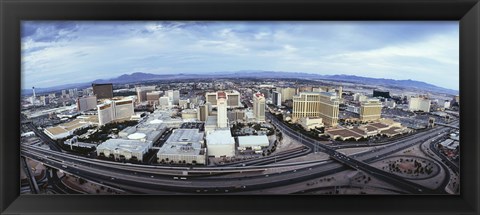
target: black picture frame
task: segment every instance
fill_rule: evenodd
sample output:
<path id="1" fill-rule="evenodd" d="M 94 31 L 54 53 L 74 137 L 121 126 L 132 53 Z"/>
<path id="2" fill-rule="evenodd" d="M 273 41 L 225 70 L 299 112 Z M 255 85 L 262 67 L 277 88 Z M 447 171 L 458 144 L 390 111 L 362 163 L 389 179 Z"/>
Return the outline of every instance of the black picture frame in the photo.
<path id="1" fill-rule="evenodd" d="M 160 1 L 142 0 L 62 0 L 0 0 L 0 63 L 1 67 L 0 80 L 0 213 L 5 214 L 211 214 L 241 214 L 245 213 L 264 214 L 308 214 L 479 214 L 479 144 L 480 78 L 479 74 L 480 28 L 480 6 L 477 0 L 305 0 L 165 0 Z M 376 195 L 342 196 L 323 195 L 308 196 L 298 195 L 264 196 L 204 196 L 196 195 L 174 196 L 136 195 L 100 196 L 94 195 L 19 195 L 20 80 L 20 24 L 20 20 L 458 20 L 460 24 L 460 86 L 461 136 L 462 140 L 461 155 L 461 195 L 406 195 L 390 196 Z"/>

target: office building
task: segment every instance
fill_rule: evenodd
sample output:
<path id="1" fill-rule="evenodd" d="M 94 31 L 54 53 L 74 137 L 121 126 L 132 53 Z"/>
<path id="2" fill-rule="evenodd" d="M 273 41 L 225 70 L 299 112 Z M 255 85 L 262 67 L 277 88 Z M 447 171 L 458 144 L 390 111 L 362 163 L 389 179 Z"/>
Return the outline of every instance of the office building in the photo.
<path id="1" fill-rule="evenodd" d="M 281 101 L 284 102 L 287 100 L 292 100 L 294 95 L 296 94 L 296 89 L 294 88 L 288 87 L 286 88 L 277 88 L 277 93 L 278 91 L 281 95 Z"/>
<path id="2" fill-rule="evenodd" d="M 172 102 L 168 96 L 162 96 L 162 98 L 161 96 L 159 100 L 160 108 L 163 109 L 167 109 L 171 107 L 172 106 Z"/>
<path id="3" fill-rule="evenodd" d="M 218 91 L 217 94 L 216 100 L 217 102 L 217 127 L 220 128 L 224 128 L 228 127 L 227 107 L 227 100 L 228 98 L 226 93 L 222 91 Z"/>
<path id="4" fill-rule="evenodd" d="M 298 95 L 294 96 L 293 100 L 292 121 L 297 122 L 299 118 L 306 117 L 321 117 L 324 124 L 331 126 L 335 126 L 337 125 L 339 110 L 339 100 L 335 92 L 302 92 Z"/>
<path id="5" fill-rule="evenodd" d="M 147 93 L 151 93 L 151 92 L 155 91 L 156 86 L 139 86 L 141 87 L 136 87 L 137 97 L 137 102 L 141 103 L 144 102 L 148 101 L 147 98 Z M 150 95 L 153 97 L 156 95 L 154 94 Z M 159 97 L 159 94 L 158 95 Z"/>
<path id="6" fill-rule="evenodd" d="M 337 96 L 339 100 L 342 100 L 343 96 L 343 87 L 341 86 L 339 86 L 337 92 Z"/>
<path id="7" fill-rule="evenodd" d="M 174 105 L 179 105 L 180 93 L 178 90 L 175 90 L 174 89 L 173 94 L 172 100 Z"/>
<path id="8" fill-rule="evenodd" d="M 206 121 L 208 116 L 209 116 L 209 112 L 208 105 L 204 104 L 203 104 L 199 106 L 197 114 L 197 119 L 200 121 L 206 122 L 204 121 Z"/>
<path id="9" fill-rule="evenodd" d="M 189 107 L 190 100 L 188 99 L 179 99 L 178 105 L 180 105 L 178 106 L 185 109 Z"/>
<path id="10" fill-rule="evenodd" d="M 86 96 L 88 97 L 83 97 L 77 98 L 77 110 L 81 112 L 95 109 L 97 106 L 97 97 L 95 96 Z"/>
<path id="11" fill-rule="evenodd" d="M 277 107 L 281 106 L 282 100 L 282 95 L 281 93 L 277 91 L 273 91 L 272 98 L 273 105 L 277 106 Z"/>
<path id="12" fill-rule="evenodd" d="M 109 99 L 113 98 L 113 85 L 110 83 L 106 83 L 108 84 L 92 84 L 93 94 L 96 95 L 97 99 Z M 62 90 L 62 94 L 63 96 L 63 92 Z"/>
<path id="13" fill-rule="evenodd" d="M 373 97 L 380 97 L 387 98 L 391 98 L 389 92 L 387 91 L 373 90 Z"/>
<path id="14" fill-rule="evenodd" d="M 50 98 L 47 96 L 40 96 L 40 100 L 41 104 L 45 106 L 49 104 L 50 102 Z"/>
<path id="15" fill-rule="evenodd" d="M 418 111 L 429 112 L 430 110 L 431 102 L 428 98 L 420 97 L 411 97 L 409 103 L 409 110 L 412 111 Z"/>
<path id="16" fill-rule="evenodd" d="M 359 111 L 360 116 L 360 120 L 363 122 L 373 121 L 381 118 L 382 103 L 377 99 L 369 99 L 369 100 L 362 102 Z"/>
<path id="17" fill-rule="evenodd" d="M 76 98 L 78 96 L 78 92 L 77 88 L 73 88 L 75 89 L 69 89 L 69 94 L 70 98 Z"/>
<path id="18" fill-rule="evenodd" d="M 161 92 L 159 91 L 152 91 L 150 92 L 146 92 L 146 101 L 151 105 L 159 105 L 159 101 L 161 94 Z"/>
<path id="19" fill-rule="evenodd" d="M 451 102 L 449 100 L 445 100 L 443 104 L 443 108 L 448 109 L 450 108 Z"/>
<path id="20" fill-rule="evenodd" d="M 179 105 L 180 96 L 180 92 L 177 90 L 169 90 L 165 93 L 171 101 L 172 103 L 172 105 Z"/>
<path id="21" fill-rule="evenodd" d="M 228 111 L 228 118 L 229 122 L 242 121 L 244 121 L 245 117 L 245 111 L 243 110 L 236 109 Z"/>
<path id="22" fill-rule="evenodd" d="M 261 93 L 255 93 L 253 96 L 253 112 L 255 117 L 257 121 L 261 122 L 265 121 L 265 98 L 263 94 Z"/>

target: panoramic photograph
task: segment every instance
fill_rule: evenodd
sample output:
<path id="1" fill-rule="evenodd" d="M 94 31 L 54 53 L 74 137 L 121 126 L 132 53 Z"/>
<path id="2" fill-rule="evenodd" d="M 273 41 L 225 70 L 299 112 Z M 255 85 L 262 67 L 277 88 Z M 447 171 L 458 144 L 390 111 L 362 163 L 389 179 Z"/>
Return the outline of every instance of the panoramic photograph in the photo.
<path id="1" fill-rule="evenodd" d="M 77 194 L 116 195 L 135 194 L 180 195 L 460 195 L 459 21 L 21 21 L 21 62 L 20 193 L 24 195 L 41 194 Z"/>

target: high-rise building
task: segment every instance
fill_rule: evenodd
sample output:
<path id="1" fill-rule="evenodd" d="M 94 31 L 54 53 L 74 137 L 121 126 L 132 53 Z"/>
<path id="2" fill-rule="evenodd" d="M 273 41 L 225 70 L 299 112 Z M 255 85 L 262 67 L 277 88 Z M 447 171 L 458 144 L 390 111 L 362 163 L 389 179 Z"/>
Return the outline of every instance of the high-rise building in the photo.
<path id="1" fill-rule="evenodd" d="M 34 105 L 35 105 L 36 100 L 36 96 L 35 89 L 36 88 L 32 87 L 32 93 L 33 93 L 31 98 L 30 99 L 30 103 Z"/>
<path id="2" fill-rule="evenodd" d="M 91 87 L 89 87 L 82 90 L 83 97 L 84 96 L 89 96 L 93 95 L 93 88 Z"/>
<path id="3" fill-rule="evenodd" d="M 272 100 L 273 104 L 277 106 L 281 106 L 282 100 L 282 95 L 281 93 L 277 91 L 273 91 Z"/>
<path id="4" fill-rule="evenodd" d="M 259 121 L 265 121 L 265 99 L 264 94 L 258 92 L 253 95 L 253 111 L 254 115 L 258 122 Z"/>
<path id="5" fill-rule="evenodd" d="M 187 109 L 185 108 L 188 108 L 188 103 L 189 105 L 190 101 L 189 99 L 179 99 L 178 104 L 179 107 Z"/>
<path id="6" fill-rule="evenodd" d="M 447 109 L 450 108 L 451 102 L 449 100 L 445 100 L 443 104 L 443 108 Z"/>
<path id="7" fill-rule="evenodd" d="M 227 107 L 230 108 L 241 107 L 242 105 L 240 101 L 240 94 L 238 91 L 234 90 L 227 90 L 221 92 L 225 92 L 228 98 L 227 101 Z M 218 106 L 217 105 L 217 93 L 215 92 L 208 92 L 205 94 L 206 102 L 212 103 L 210 104 L 214 107 Z"/>
<path id="8" fill-rule="evenodd" d="M 104 103 L 97 106 L 97 111 L 98 115 L 99 123 L 100 126 L 104 125 L 114 120 L 113 107 L 113 103 L 112 101 L 108 101 Z"/>
<path id="9" fill-rule="evenodd" d="M 97 99 L 109 99 L 113 98 L 113 87 L 112 83 L 109 83 L 105 84 L 92 84 L 93 92 L 93 94 L 97 96 Z"/>
<path id="10" fill-rule="evenodd" d="M 209 116 L 209 110 L 208 105 L 204 104 L 203 104 L 199 106 L 197 114 L 197 119 L 200 121 L 206 122 L 204 121 L 206 121 L 208 116 Z"/>
<path id="11" fill-rule="evenodd" d="M 90 96 L 86 97 L 83 97 L 77 98 L 77 110 L 80 111 L 85 111 L 95 109 L 97 106 L 97 100 L 96 96 Z"/>
<path id="12" fill-rule="evenodd" d="M 47 96 L 41 96 L 40 99 L 41 104 L 45 106 L 49 104 L 50 102 L 50 98 Z"/>
<path id="13" fill-rule="evenodd" d="M 234 107 L 238 107 L 242 106 L 242 105 L 240 101 L 240 93 L 238 91 L 232 90 L 228 90 L 226 91 L 228 99 L 227 100 L 227 106 L 232 108 Z"/>
<path id="14" fill-rule="evenodd" d="M 337 125 L 339 110 L 339 100 L 335 92 L 301 92 L 300 94 L 293 97 L 293 104 L 292 119 L 295 123 L 299 119 L 303 117 L 321 117 L 324 124 L 331 126 L 335 126 Z"/>
<path id="15" fill-rule="evenodd" d="M 226 93 L 222 91 L 218 91 L 220 92 L 217 92 L 217 99 L 216 97 L 217 105 L 217 127 L 220 128 L 224 128 L 228 127 L 227 107 L 227 100 L 228 98 Z"/>
<path id="16" fill-rule="evenodd" d="M 427 98 L 421 97 L 411 97 L 409 103 L 409 110 L 412 111 L 418 111 L 429 112 L 430 110 L 431 101 Z"/>
<path id="17" fill-rule="evenodd" d="M 179 90 L 174 90 L 173 93 L 173 97 L 172 101 L 174 105 L 179 105 L 180 94 Z"/>
<path id="18" fill-rule="evenodd" d="M 134 103 L 133 99 L 125 99 L 121 100 L 118 100 L 114 101 L 115 115 L 115 119 L 129 119 L 133 114 L 134 116 Z"/>
<path id="19" fill-rule="evenodd" d="M 236 109 L 232 110 L 229 110 L 228 113 L 228 118 L 229 122 L 242 121 L 244 121 L 245 115 L 245 111 L 241 109 Z"/>
<path id="20" fill-rule="evenodd" d="M 338 88 L 338 95 L 337 93 L 338 99 L 342 100 L 343 88 L 344 87 L 340 86 Z"/>
<path id="21" fill-rule="evenodd" d="M 217 98 L 217 93 L 215 92 L 207 92 L 205 96 L 206 100 L 206 102 L 210 103 L 211 105 L 216 107 L 217 103 L 216 96 Z"/>
<path id="22" fill-rule="evenodd" d="M 361 103 L 359 114 L 360 114 L 360 120 L 364 122 L 369 121 L 373 121 L 381 118 L 382 103 L 377 99 L 369 99 L 369 100 L 362 102 Z"/>
<path id="23" fill-rule="evenodd" d="M 277 93 L 278 91 L 281 95 L 282 103 L 286 101 L 287 100 L 292 100 L 294 95 L 296 94 L 296 89 L 294 88 L 288 87 L 286 88 L 277 88 Z"/>
<path id="24" fill-rule="evenodd" d="M 373 97 L 380 97 L 387 98 L 391 98 L 389 93 L 390 92 L 386 91 L 373 90 Z"/>
<path id="25" fill-rule="evenodd" d="M 98 105 L 97 106 L 98 120 L 99 118 L 99 125 L 104 125 L 109 123 L 114 120 L 125 119 L 129 119 L 133 114 L 134 116 L 134 110 L 133 99 L 129 98 L 128 99 L 116 100 L 115 101 L 109 100 L 105 101 L 105 103 Z"/>
<path id="26" fill-rule="evenodd" d="M 162 96 L 161 98 L 160 96 L 159 103 L 161 108 L 164 109 L 171 107 L 172 104 L 169 97 L 167 96 Z"/>
<path id="27" fill-rule="evenodd" d="M 72 88 L 74 89 L 69 89 L 69 93 L 68 93 L 71 99 L 72 97 L 73 99 L 77 97 L 78 96 L 78 92 L 77 88 Z"/>
<path id="28" fill-rule="evenodd" d="M 149 93 L 155 91 L 155 86 L 139 86 L 141 87 L 136 87 L 137 97 L 137 102 L 141 103 L 147 101 L 147 93 Z"/>
<path id="29" fill-rule="evenodd" d="M 162 94 L 158 91 L 152 91 L 150 92 L 146 92 L 146 100 L 149 104 L 154 105 L 154 104 L 157 105 L 159 104 L 160 94 Z"/>

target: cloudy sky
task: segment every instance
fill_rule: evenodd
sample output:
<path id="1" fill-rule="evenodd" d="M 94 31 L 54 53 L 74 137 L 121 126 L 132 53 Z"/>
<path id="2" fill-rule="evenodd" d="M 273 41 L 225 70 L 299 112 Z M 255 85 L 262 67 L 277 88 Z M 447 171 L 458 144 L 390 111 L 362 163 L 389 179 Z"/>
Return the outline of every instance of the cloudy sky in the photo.
<path id="1" fill-rule="evenodd" d="M 323 21 L 297 22 L 156 22 L 152 21 L 130 22 L 99 22 L 87 21 L 83 22 L 63 21 L 23 21 L 22 26 L 22 88 L 41 87 L 49 87 L 65 84 L 87 82 L 98 79 L 106 79 L 136 72 L 141 72 L 158 74 L 195 73 L 248 70 L 258 70 L 315 73 L 320 74 L 346 74 L 377 78 L 408 79 L 422 81 L 450 89 L 459 90 L 459 22 L 328 22 Z"/>

